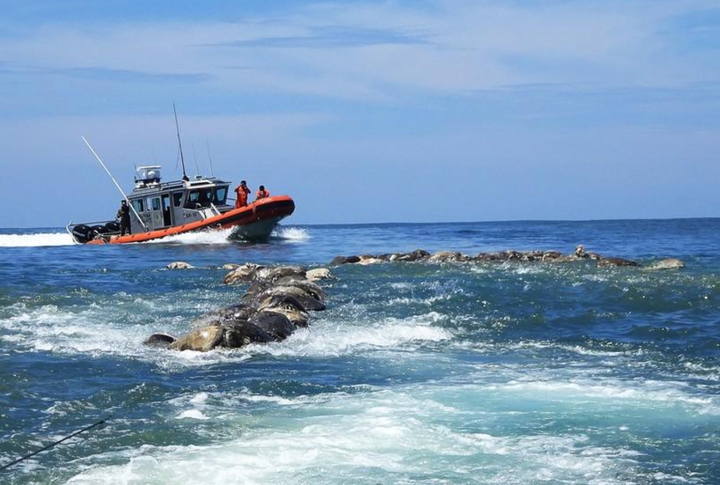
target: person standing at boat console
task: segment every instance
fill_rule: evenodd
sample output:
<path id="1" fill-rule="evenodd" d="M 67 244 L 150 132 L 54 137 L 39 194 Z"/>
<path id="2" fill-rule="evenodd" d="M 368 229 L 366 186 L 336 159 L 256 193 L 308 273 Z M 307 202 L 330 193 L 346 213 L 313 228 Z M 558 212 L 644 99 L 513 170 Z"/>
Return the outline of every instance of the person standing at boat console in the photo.
<path id="1" fill-rule="evenodd" d="M 270 192 L 265 189 L 264 185 L 260 185 L 258 190 L 256 194 L 256 200 L 260 200 L 261 199 L 270 197 Z"/>
<path id="2" fill-rule="evenodd" d="M 236 196 L 235 208 L 240 208 L 246 206 L 248 197 L 251 191 L 247 186 L 245 180 L 242 180 L 239 186 L 235 188 Z"/>
<path id="3" fill-rule="evenodd" d="M 132 235 L 130 220 L 130 209 L 128 205 L 126 200 L 122 200 L 120 209 L 118 211 L 116 216 L 120 221 L 121 236 L 124 236 L 126 231 L 130 235 Z"/>

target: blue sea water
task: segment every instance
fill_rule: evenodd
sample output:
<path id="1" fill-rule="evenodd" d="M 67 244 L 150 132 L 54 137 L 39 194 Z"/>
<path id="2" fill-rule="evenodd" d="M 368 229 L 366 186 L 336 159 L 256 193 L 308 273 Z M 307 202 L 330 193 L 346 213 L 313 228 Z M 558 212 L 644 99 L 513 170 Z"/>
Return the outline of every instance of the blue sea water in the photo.
<path id="1" fill-rule="evenodd" d="M 252 245 L 229 241 L 225 232 L 179 236 L 159 243 L 106 247 L 76 246 L 59 230 L 0 230 L 0 465 L 112 414 L 105 424 L 0 473 L 0 483 L 142 484 L 317 483 L 568 483 L 589 484 L 720 483 L 720 219 L 632 221 L 475 223 L 284 227 L 268 244 Z M 641 268 L 598 268 L 592 263 L 427 264 L 399 263 L 331 268 L 337 279 L 327 282 L 328 310 L 312 314 L 312 324 L 283 342 L 208 353 L 176 352 L 143 347 L 142 341 L 153 332 L 185 333 L 194 316 L 237 301 L 245 287 L 223 285 L 221 264 L 246 262 L 327 265 L 336 254 L 373 254 L 417 249 L 476 252 L 506 249 L 553 249 L 570 252 L 581 242 L 588 250 L 647 263 L 666 257 L 681 257 L 687 268 L 677 271 L 651 271 Z M 197 269 L 169 272 L 164 266 L 181 259 Z"/>

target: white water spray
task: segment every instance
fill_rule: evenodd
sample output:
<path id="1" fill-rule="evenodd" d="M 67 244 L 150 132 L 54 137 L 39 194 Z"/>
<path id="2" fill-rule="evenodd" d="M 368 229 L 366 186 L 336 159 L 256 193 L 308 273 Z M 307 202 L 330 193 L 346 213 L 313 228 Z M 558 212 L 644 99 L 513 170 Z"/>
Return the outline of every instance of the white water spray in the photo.
<path id="1" fill-rule="evenodd" d="M 273 233 L 273 236 L 282 239 L 295 242 L 304 242 L 310 240 L 311 236 L 308 230 L 303 228 L 297 227 L 277 227 Z"/>
<path id="2" fill-rule="evenodd" d="M 41 233 L 37 234 L 0 234 L 0 247 L 32 247 L 55 246 L 62 246 L 74 244 L 73 237 L 66 233 Z"/>

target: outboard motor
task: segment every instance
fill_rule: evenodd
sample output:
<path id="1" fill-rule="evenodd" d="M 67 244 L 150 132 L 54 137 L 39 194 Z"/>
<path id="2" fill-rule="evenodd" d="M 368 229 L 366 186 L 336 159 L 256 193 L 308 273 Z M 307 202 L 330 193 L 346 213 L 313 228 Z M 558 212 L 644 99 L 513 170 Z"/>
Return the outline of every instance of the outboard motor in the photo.
<path id="1" fill-rule="evenodd" d="M 72 232 L 71 230 L 73 236 L 77 242 L 82 243 L 86 243 L 91 239 L 90 234 L 93 229 L 89 226 L 84 224 L 80 224 L 73 227 Z"/>
<path id="2" fill-rule="evenodd" d="M 121 228 L 120 223 L 116 221 L 112 221 L 105 224 L 105 233 L 114 232 L 119 232 Z"/>

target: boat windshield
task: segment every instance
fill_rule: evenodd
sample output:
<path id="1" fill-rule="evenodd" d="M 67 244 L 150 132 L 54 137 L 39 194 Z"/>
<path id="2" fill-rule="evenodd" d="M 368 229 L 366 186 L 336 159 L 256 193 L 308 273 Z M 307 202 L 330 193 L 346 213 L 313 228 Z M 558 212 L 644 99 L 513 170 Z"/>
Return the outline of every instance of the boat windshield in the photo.
<path id="1" fill-rule="evenodd" d="M 224 205 L 226 202 L 227 192 L 228 188 L 226 187 L 217 187 L 215 193 L 215 202 L 213 202 L 217 205 Z"/>
<path id="2" fill-rule="evenodd" d="M 211 187 L 207 188 L 197 189 L 189 191 L 185 207 L 194 209 L 201 208 L 210 207 L 211 204 L 218 205 L 223 205 L 226 203 L 227 191 L 227 187 Z"/>

